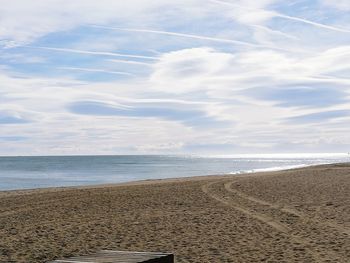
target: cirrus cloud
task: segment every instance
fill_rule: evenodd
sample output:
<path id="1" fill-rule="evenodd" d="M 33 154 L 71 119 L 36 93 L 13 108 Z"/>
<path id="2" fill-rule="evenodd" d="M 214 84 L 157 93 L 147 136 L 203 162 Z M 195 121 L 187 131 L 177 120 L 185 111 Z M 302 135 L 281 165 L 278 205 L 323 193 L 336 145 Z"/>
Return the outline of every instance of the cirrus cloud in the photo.
<path id="1" fill-rule="evenodd" d="M 176 1 L 158 0 L 154 1 L 134 0 L 123 2 L 109 0 L 95 1 L 40 0 L 29 3 L 15 0 L 0 7 L 0 83 L 0 154 L 70 154 L 161 153 L 220 153 L 298 151 L 337 151 L 349 146 L 348 136 L 350 109 L 350 43 L 348 7 L 345 1 L 295 1 L 290 3 L 274 0 L 242 1 L 238 0 L 215 0 L 211 1 L 187 0 Z"/>

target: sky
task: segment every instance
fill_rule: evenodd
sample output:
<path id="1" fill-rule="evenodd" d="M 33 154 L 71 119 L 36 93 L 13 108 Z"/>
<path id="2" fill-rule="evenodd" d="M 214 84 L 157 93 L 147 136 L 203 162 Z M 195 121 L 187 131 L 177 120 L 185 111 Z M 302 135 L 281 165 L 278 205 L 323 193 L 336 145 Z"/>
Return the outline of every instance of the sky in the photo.
<path id="1" fill-rule="evenodd" d="M 131 0 L 127 1 L 105 0 L 10 0 L 0 0 L 0 155 L 69 155 L 92 154 L 237 154 L 319 152 L 350 152 L 350 0 L 177 0 Z"/>

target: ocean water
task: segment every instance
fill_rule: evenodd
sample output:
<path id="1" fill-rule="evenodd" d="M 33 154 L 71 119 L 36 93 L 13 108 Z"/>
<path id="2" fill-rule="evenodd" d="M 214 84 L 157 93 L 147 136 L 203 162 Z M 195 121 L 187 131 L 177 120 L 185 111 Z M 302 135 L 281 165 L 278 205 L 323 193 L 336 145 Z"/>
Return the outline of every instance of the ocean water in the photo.
<path id="1" fill-rule="evenodd" d="M 36 188 L 85 185 L 126 182 L 139 180 L 169 178 L 206 175 L 233 174 L 258 171 L 278 170 L 318 164 L 342 162 L 348 162 L 350 159 L 348 154 L 310 154 L 298 155 L 260 155 L 214 156 L 163 156 L 159 155 L 99 156 L 74 156 L 8 157 L 0 157 L 0 190 L 29 189 Z"/>

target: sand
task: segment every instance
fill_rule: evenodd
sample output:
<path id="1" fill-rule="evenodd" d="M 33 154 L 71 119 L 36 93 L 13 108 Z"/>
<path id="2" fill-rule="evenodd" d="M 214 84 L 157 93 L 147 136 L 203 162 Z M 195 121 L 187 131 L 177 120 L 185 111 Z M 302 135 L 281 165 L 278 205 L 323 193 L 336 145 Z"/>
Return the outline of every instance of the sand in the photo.
<path id="1" fill-rule="evenodd" d="M 158 251 L 175 253 L 177 262 L 196 262 L 200 263 L 243 262 L 350 262 L 350 164 L 339 164 L 313 167 L 285 171 L 233 176 L 213 176 L 139 182 L 128 184 L 73 188 L 44 189 L 29 191 L 0 192 L 0 262 L 45 262 L 49 260 L 70 256 L 87 254 L 103 249 L 138 251 Z"/>

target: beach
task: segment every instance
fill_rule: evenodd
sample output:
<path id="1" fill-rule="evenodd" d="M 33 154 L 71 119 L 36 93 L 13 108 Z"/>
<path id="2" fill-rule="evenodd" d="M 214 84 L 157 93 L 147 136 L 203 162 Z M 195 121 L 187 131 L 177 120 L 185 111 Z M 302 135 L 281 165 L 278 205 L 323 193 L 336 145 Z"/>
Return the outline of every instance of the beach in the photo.
<path id="1" fill-rule="evenodd" d="M 336 262 L 345 263 L 350 261 L 350 164 L 331 164 L 281 171 L 236 175 L 209 176 L 158 180 L 151 180 L 122 184 L 12 191 L 0 192 L 0 262 L 44 262 L 54 259 L 92 253 L 102 249 L 138 251 L 173 252 L 177 262 L 206 262 L 216 263 L 231 262 L 235 263 L 258 262 Z"/>

